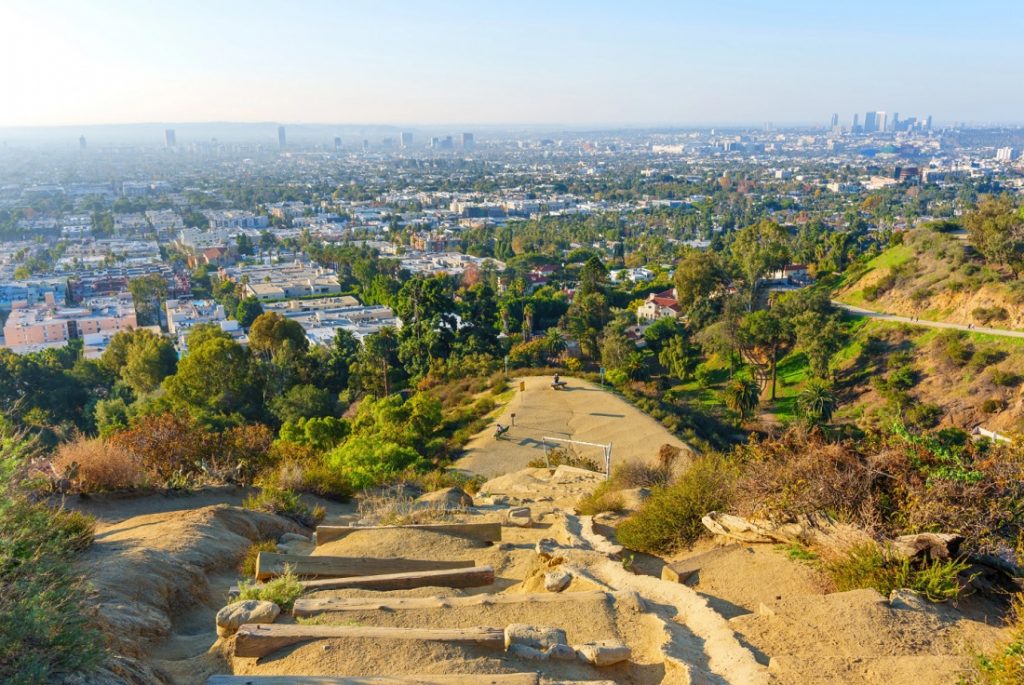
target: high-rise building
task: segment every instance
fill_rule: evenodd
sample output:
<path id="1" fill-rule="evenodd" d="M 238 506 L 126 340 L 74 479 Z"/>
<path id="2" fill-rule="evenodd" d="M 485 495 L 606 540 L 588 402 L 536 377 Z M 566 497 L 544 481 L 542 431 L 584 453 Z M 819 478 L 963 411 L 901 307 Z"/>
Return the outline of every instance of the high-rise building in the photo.
<path id="1" fill-rule="evenodd" d="M 282 125 L 278 127 L 278 140 L 280 148 L 286 148 L 286 132 L 285 127 Z"/>
<path id="2" fill-rule="evenodd" d="M 890 130 L 895 131 L 899 131 L 899 116 L 898 112 L 894 112 L 892 118 L 890 126 Z"/>
<path id="3" fill-rule="evenodd" d="M 888 116 L 886 112 L 875 112 L 875 130 L 879 132 L 884 132 L 888 130 Z"/>
<path id="4" fill-rule="evenodd" d="M 831 118 L 830 127 L 833 131 L 837 129 L 839 125 L 839 117 L 838 113 L 833 113 Z"/>
<path id="5" fill-rule="evenodd" d="M 474 148 L 475 144 L 475 138 L 473 133 L 469 132 L 465 132 L 461 134 L 461 147 L 468 150 Z"/>
<path id="6" fill-rule="evenodd" d="M 998 149 L 996 153 L 996 161 L 1004 161 L 1008 162 L 1013 160 L 1014 156 L 1014 148 L 1006 146 Z"/>
<path id="7" fill-rule="evenodd" d="M 926 122 L 925 127 L 927 131 L 931 131 L 933 122 L 932 115 L 928 114 L 926 118 Z"/>
<path id="8" fill-rule="evenodd" d="M 859 118 L 859 114 L 855 113 L 853 116 L 851 131 L 854 132 L 860 132 Z"/>
<path id="9" fill-rule="evenodd" d="M 409 148 L 413 143 L 413 132 L 402 132 L 400 135 L 400 147 L 404 149 L 405 148 Z"/>
<path id="10" fill-rule="evenodd" d="M 334 149 L 337 151 L 341 149 L 342 145 L 341 139 L 339 136 L 335 136 L 337 137 L 334 137 Z"/>
<path id="11" fill-rule="evenodd" d="M 869 133 L 877 131 L 877 112 L 868 111 L 865 115 L 863 130 L 865 133 Z"/>
<path id="12" fill-rule="evenodd" d="M 86 139 L 84 135 L 81 135 L 79 139 L 79 146 L 80 150 L 85 150 L 87 147 L 87 143 Z"/>
<path id="13" fill-rule="evenodd" d="M 165 129 L 165 146 L 169 148 L 176 146 L 176 134 L 174 129 Z"/>

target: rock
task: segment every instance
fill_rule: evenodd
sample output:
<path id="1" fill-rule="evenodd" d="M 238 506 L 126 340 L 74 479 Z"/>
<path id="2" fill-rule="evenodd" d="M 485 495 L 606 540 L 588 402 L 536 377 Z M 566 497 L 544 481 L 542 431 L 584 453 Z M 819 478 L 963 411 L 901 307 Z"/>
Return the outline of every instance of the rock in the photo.
<path id="1" fill-rule="evenodd" d="M 545 591 L 556 593 L 561 592 L 567 588 L 572 579 L 572 574 L 562 569 L 556 569 L 545 574 L 544 583 Z"/>
<path id="2" fill-rule="evenodd" d="M 578 645 L 574 646 L 578 658 L 582 661 L 600 667 L 608 666 L 629 660 L 631 653 L 630 648 L 622 642 L 611 640 L 606 640 Z"/>
<path id="3" fill-rule="evenodd" d="M 507 648 L 507 655 L 533 661 L 546 661 L 549 657 L 548 653 L 524 644 L 514 643 Z M 566 645 L 562 645 L 570 650 L 572 649 Z"/>
<path id="4" fill-rule="evenodd" d="M 414 501 L 414 509 L 433 508 L 448 510 L 454 510 L 465 509 L 473 506 L 473 498 L 460 488 L 456 487 L 451 487 L 423 494 Z"/>
<path id="5" fill-rule="evenodd" d="M 566 632 L 558 627 L 544 626 L 536 626 L 528 624 L 508 624 L 505 629 L 505 645 L 507 650 L 513 645 L 523 645 L 537 649 L 546 649 L 555 644 L 567 644 Z"/>
<path id="6" fill-rule="evenodd" d="M 926 533 L 899 536 L 891 542 L 892 549 L 899 554 L 909 559 L 940 560 L 945 560 L 957 557 L 964 537 L 956 534 Z"/>
<path id="7" fill-rule="evenodd" d="M 559 543 L 554 538 L 543 538 L 535 544 L 535 550 L 538 556 L 551 558 L 560 547 Z"/>
<path id="8" fill-rule="evenodd" d="M 285 533 L 279 538 L 278 542 L 281 544 L 286 544 L 294 542 L 310 543 L 313 541 L 307 536 L 295 533 Z"/>
<path id="9" fill-rule="evenodd" d="M 527 507 L 515 507 L 505 511 L 503 517 L 503 522 L 508 525 L 526 528 L 530 527 L 532 524 L 531 510 Z"/>
<path id="10" fill-rule="evenodd" d="M 792 522 L 778 524 L 764 520 L 748 520 L 740 517 L 719 512 L 710 512 L 702 518 L 702 524 L 714 534 L 747 543 L 798 543 L 803 545 L 827 548 L 836 552 L 844 552 L 854 546 L 875 542 L 864 530 L 849 525 L 837 523 L 826 514 L 821 512 L 797 516 Z"/>
<path id="11" fill-rule="evenodd" d="M 564 644 L 555 644 L 547 648 L 546 653 L 547 657 L 552 660 L 571 661 L 576 659 L 576 652 L 571 646 Z"/>
<path id="12" fill-rule="evenodd" d="M 899 588 L 891 592 L 889 598 L 889 602 L 892 607 L 896 609 L 907 610 L 928 610 L 931 606 L 928 600 L 921 594 L 913 590 L 905 588 Z"/>
<path id="13" fill-rule="evenodd" d="M 234 634 L 241 625 L 248 623 L 273 623 L 280 613 L 280 608 L 273 602 L 258 600 L 245 600 L 232 603 L 222 608 L 216 615 L 217 634 L 221 637 L 226 637 Z"/>

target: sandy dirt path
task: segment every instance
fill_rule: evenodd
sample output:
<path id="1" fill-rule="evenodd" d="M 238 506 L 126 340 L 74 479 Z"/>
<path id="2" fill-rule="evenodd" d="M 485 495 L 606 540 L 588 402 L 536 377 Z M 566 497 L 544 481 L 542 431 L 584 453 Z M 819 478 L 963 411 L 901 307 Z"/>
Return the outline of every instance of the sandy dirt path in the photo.
<path id="1" fill-rule="evenodd" d="M 685 444 L 656 421 L 614 394 L 594 384 L 576 378 L 564 377 L 569 386 L 561 392 L 550 388 L 551 378 L 545 376 L 514 379 L 515 396 L 504 408 L 496 423 L 512 425 L 511 414 L 515 414 L 515 426 L 499 440 L 494 438 L 494 424 L 475 436 L 467 443 L 464 456 L 454 465 L 464 471 L 492 477 L 526 468 L 531 460 L 544 456 L 544 437 L 567 438 L 601 444 L 612 443 L 612 464 L 636 460 L 655 463 L 659 449 L 664 443 L 684 448 Z M 581 455 L 602 460 L 601 450 L 597 448 L 578 448 Z M 521 380 L 525 385 L 525 393 L 519 390 Z"/>

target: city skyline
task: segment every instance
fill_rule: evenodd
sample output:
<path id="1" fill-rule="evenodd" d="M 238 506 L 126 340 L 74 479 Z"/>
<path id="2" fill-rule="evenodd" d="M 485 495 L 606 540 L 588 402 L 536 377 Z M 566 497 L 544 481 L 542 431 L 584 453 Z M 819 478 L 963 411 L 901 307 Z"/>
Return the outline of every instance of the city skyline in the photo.
<path id="1" fill-rule="evenodd" d="M 803 0 L 776 7 L 749 0 L 712 7 L 694 3 L 644 2 L 627 8 L 616 5 L 518 3 L 514 8 L 449 1 L 428 7 L 409 2 L 396 3 L 386 12 L 367 2 L 337 4 L 311 0 L 283 9 L 269 2 L 200 4 L 197 0 L 146 6 L 111 0 L 82 5 L 68 0 L 12 1 L 0 8 L 0 58 L 15 67 L 0 72 L 0 89 L 11 96 L 0 114 L 0 127 L 143 123 L 250 122 L 481 126 L 489 125 L 650 126 L 744 125 L 771 120 L 778 125 L 813 124 L 836 112 L 863 112 L 871 102 L 890 111 L 936 112 L 937 122 L 1014 123 L 1024 119 L 1024 92 L 1007 84 L 1001 64 L 1024 63 L 1024 45 L 997 37 L 1016 34 L 1024 21 L 1024 8 L 1006 1 L 983 0 L 968 7 L 949 2 L 891 4 L 867 0 L 854 7 L 825 7 Z"/>

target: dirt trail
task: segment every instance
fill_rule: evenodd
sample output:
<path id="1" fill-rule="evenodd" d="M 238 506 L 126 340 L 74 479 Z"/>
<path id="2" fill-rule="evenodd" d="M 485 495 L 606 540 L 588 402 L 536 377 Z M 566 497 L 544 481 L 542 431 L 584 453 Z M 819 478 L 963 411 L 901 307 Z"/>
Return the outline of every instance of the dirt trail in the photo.
<path id="1" fill-rule="evenodd" d="M 520 470 L 527 467 L 530 461 L 544 456 L 543 437 L 567 438 L 601 444 L 613 443 L 612 460 L 614 464 L 632 460 L 655 462 L 659 448 L 665 444 L 686 448 L 683 443 L 655 420 L 616 395 L 596 385 L 580 379 L 564 377 L 568 384 L 566 390 L 556 391 L 550 387 L 551 376 L 514 379 L 515 396 L 504 408 L 496 422 L 509 427 L 512 423 L 511 414 L 516 413 L 515 426 L 500 439 L 495 439 L 493 426 L 476 435 L 466 446 L 465 455 L 455 464 L 462 470 L 491 477 Z M 580 448 L 580 454 L 599 460 L 603 459 L 599 448 Z M 519 382 L 525 383 L 525 392 L 519 392 Z"/>

